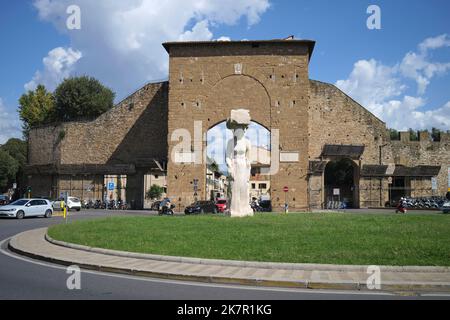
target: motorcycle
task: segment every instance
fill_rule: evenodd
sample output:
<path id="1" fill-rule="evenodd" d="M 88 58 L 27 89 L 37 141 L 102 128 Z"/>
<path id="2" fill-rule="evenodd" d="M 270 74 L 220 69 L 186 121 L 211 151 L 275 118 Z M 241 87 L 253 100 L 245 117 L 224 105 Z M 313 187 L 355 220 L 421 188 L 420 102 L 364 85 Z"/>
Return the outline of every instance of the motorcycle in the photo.
<path id="1" fill-rule="evenodd" d="M 396 212 L 395 210 L 396 213 L 401 213 L 406 214 L 407 212 L 407 208 L 401 203 L 399 203 L 396 208 Z"/>
<path id="2" fill-rule="evenodd" d="M 251 204 L 251 207 L 254 213 L 261 212 L 263 211 L 263 208 L 255 201 L 254 200 Z"/>
<path id="3" fill-rule="evenodd" d="M 175 205 L 170 205 L 170 207 L 164 206 L 161 208 L 160 209 L 158 214 L 161 216 L 162 215 L 166 215 L 173 216 L 174 214 L 173 208 L 174 209 L 175 209 Z"/>

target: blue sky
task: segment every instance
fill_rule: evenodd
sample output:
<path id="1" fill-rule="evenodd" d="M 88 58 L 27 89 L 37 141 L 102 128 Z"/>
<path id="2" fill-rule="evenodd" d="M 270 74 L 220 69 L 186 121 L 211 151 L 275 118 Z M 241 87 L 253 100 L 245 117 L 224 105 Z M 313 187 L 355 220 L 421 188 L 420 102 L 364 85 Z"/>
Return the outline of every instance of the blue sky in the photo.
<path id="1" fill-rule="evenodd" d="M 116 91 L 119 100 L 151 80 L 162 79 L 167 76 L 167 55 L 159 43 L 170 40 L 209 40 L 227 37 L 234 40 L 280 38 L 293 35 L 300 39 L 312 39 L 318 42 L 310 66 L 310 78 L 335 84 L 393 127 L 400 129 L 411 127 L 419 129 L 435 126 L 450 130 L 450 0 L 398 0 L 392 1 L 336 0 L 294 1 L 272 0 L 236 0 L 224 1 L 212 0 L 172 1 L 138 0 L 119 1 L 59 0 L 12 1 L 2 0 L 0 14 L 0 36 L 2 47 L 0 54 L 0 144 L 12 136 L 20 136 L 20 123 L 17 118 L 17 101 L 21 94 L 41 82 L 52 90 L 64 77 L 83 74 L 95 76 Z M 81 10 L 81 30 L 68 31 L 64 23 L 68 16 L 65 11 L 70 4 L 78 4 Z M 373 3 L 381 8 L 382 30 L 369 30 L 366 25 L 367 9 Z"/>

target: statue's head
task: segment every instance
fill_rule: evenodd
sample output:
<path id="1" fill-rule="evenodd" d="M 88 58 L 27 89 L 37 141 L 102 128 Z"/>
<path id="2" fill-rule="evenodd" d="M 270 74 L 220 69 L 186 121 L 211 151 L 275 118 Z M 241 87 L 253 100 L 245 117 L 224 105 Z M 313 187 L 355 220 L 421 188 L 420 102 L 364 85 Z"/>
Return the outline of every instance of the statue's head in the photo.
<path id="1" fill-rule="evenodd" d="M 245 129 L 244 130 L 248 128 L 251 122 L 250 113 L 249 115 L 249 110 L 241 109 L 237 110 L 232 110 L 231 112 L 231 116 L 227 121 L 227 128 L 231 130 L 236 130 L 241 128 Z"/>
<path id="2" fill-rule="evenodd" d="M 234 135 L 237 139 L 241 139 L 245 136 L 246 128 L 244 127 L 240 128 L 238 128 L 234 130 Z"/>

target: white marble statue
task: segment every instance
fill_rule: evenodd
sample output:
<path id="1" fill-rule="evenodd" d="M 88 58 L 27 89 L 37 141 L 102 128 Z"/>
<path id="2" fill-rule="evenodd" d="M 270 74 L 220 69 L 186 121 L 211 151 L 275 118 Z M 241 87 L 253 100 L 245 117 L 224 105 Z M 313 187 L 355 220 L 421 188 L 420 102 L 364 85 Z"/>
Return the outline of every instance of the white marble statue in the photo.
<path id="1" fill-rule="evenodd" d="M 232 178 L 231 185 L 231 192 L 232 190 L 230 211 L 231 217 L 240 217 L 253 216 L 253 211 L 250 205 L 249 192 L 249 184 L 251 168 L 251 159 L 250 155 L 251 149 L 251 142 L 245 137 L 245 133 L 250 123 L 250 116 L 248 110 L 233 110 L 231 113 L 231 117 L 227 122 L 227 128 L 233 131 L 233 138 L 228 142 L 226 156 L 226 162 L 228 167 L 228 171 Z"/>

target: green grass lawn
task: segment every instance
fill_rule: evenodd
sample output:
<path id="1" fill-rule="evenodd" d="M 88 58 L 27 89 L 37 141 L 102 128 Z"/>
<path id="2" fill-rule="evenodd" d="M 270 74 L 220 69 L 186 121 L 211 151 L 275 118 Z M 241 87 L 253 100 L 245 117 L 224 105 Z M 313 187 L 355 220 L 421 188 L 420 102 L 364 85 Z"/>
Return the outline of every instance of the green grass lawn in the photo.
<path id="1" fill-rule="evenodd" d="M 287 215 L 261 214 L 251 218 L 234 219 L 221 216 L 129 217 L 114 217 L 54 226 L 50 228 L 49 235 L 55 239 L 95 247 L 127 251 L 176 256 L 255 261 L 302 263 L 385 265 L 450 266 L 450 215 L 380 215 L 313 213 L 315 214 L 293 214 Z"/>

